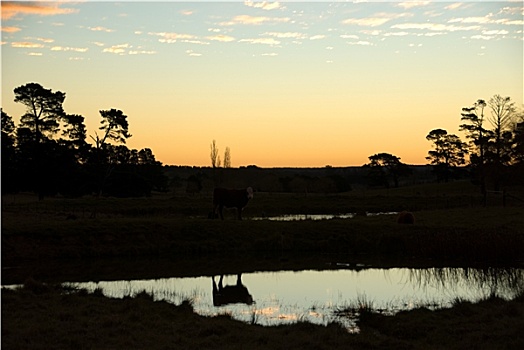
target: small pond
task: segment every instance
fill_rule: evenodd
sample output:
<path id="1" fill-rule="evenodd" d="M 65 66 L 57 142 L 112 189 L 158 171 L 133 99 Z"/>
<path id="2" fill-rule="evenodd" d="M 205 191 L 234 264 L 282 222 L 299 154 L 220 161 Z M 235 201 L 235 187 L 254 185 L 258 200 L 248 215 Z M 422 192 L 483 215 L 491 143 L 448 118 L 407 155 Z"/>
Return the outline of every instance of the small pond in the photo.
<path id="1" fill-rule="evenodd" d="M 191 300 L 195 311 L 202 315 L 230 314 L 234 319 L 262 325 L 276 325 L 302 321 L 324 324 L 334 321 L 342 323 L 350 331 L 356 330 L 355 317 L 339 316 L 338 311 L 363 304 L 379 312 L 392 313 L 424 305 L 431 308 L 448 307 L 456 300 L 477 301 L 490 295 L 511 299 L 524 287 L 524 269 L 506 269 L 438 268 L 422 269 L 392 268 L 386 269 L 338 264 L 338 269 L 264 272 L 255 272 L 238 275 L 224 275 L 220 284 L 220 276 L 180 277 L 152 279 L 87 282 L 69 282 L 65 284 L 93 291 L 99 289 L 105 296 L 118 298 L 135 295 L 143 291 L 153 295 L 155 300 L 164 300 L 178 305 L 185 300 Z"/>
<path id="2" fill-rule="evenodd" d="M 254 217 L 250 220 L 258 220 L 281 221 L 292 221 L 311 220 L 315 221 L 320 220 L 343 219 L 349 219 L 353 218 L 358 215 L 355 213 L 345 213 L 343 214 L 289 214 L 276 216 L 260 217 Z M 366 216 L 389 215 L 395 215 L 399 212 L 366 212 L 359 215 Z"/>

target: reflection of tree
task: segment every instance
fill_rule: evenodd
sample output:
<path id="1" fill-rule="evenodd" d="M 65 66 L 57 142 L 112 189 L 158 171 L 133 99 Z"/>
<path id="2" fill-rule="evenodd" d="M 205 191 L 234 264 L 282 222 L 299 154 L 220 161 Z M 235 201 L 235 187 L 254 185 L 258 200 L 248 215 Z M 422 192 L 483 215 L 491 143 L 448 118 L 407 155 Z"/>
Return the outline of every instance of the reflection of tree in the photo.
<path id="1" fill-rule="evenodd" d="M 489 295 L 493 295 L 506 298 L 512 298 L 524 291 L 524 270 L 515 268 L 494 268 L 490 267 L 485 269 L 469 268 L 440 268 L 418 269 L 409 269 L 408 281 L 417 284 L 420 288 L 433 287 L 444 290 L 449 289 L 454 290 L 463 283 L 469 288 L 475 288 L 482 291 L 489 291 Z"/>

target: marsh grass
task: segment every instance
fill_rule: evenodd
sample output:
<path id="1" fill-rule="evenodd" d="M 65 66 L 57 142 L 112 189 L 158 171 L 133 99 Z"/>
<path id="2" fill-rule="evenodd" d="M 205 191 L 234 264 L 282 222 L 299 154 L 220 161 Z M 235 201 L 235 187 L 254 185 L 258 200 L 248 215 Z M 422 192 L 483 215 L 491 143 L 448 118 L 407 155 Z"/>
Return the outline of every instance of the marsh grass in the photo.
<path id="1" fill-rule="evenodd" d="M 228 315 L 205 317 L 196 315 L 189 300 L 185 300 L 179 306 L 155 300 L 147 293 L 121 299 L 107 298 L 81 289 L 66 293 L 57 285 L 45 285 L 33 280 L 16 290 L 2 289 L 2 348 L 11 349 L 119 348 L 162 349 L 175 347 L 182 349 L 204 348 L 209 349 L 298 349 L 375 348 L 379 349 L 402 348 L 422 349 L 507 348 L 523 348 L 524 304 L 522 294 L 510 302 L 492 296 L 477 303 L 457 301 L 453 307 L 434 311 L 423 308 L 400 312 L 391 317 L 371 311 L 373 303 L 362 295 L 357 298 L 354 307 L 360 310 L 359 333 L 350 334 L 339 323 L 330 323 L 325 326 L 315 325 L 299 320 L 293 324 L 267 327 L 235 321 Z"/>

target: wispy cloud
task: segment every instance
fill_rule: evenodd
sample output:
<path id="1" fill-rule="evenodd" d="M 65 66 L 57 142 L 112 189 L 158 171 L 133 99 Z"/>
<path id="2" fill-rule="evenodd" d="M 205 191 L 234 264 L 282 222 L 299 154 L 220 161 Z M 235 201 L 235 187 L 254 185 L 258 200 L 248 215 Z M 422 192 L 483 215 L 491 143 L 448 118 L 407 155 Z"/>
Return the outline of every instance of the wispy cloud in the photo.
<path id="1" fill-rule="evenodd" d="M 89 30 L 94 31 L 111 32 L 115 31 L 114 30 L 106 28 L 107 27 L 98 26 L 96 27 L 88 27 Z"/>
<path id="2" fill-rule="evenodd" d="M 230 42 L 235 41 L 235 38 L 227 35 L 220 34 L 220 35 L 209 36 L 205 38 L 212 41 L 226 42 Z"/>
<path id="3" fill-rule="evenodd" d="M 396 5 L 399 7 L 401 7 L 405 9 L 408 9 L 416 7 L 426 6 L 430 4 L 430 1 L 407 1 L 405 2 L 401 2 Z"/>
<path id="4" fill-rule="evenodd" d="M 141 55 L 139 54 L 152 55 L 157 53 L 157 52 L 153 50 L 147 51 L 149 50 L 131 50 L 127 53 L 130 55 Z"/>
<path id="5" fill-rule="evenodd" d="M 289 22 L 291 19 L 288 17 L 273 17 L 259 16 L 241 15 L 237 15 L 232 20 L 224 22 L 220 22 L 219 25 L 223 26 L 242 25 L 258 25 L 266 23 L 282 23 Z"/>
<path id="6" fill-rule="evenodd" d="M 481 27 L 477 25 L 471 26 L 459 26 L 442 24 L 434 23 L 404 23 L 398 24 L 392 26 L 391 28 L 396 29 L 409 30 L 407 29 L 425 30 L 451 32 L 460 31 L 464 31 L 477 30 Z"/>
<path id="7" fill-rule="evenodd" d="M 251 7 L 264 9 L 265 10 L 272 10 L 276 9 L 281 8 L 281 4 L 278 2 L 271 2 L 267 1 L 257 2 L 246 0 L 245 2 L 244 0 L 244 5 Z"/>
<path id="8" fill-rule="evenodd" d="M 12 47 L 17 48 L 43 48 L 44 46 L 43 44 L 30 42 L 12 42 L 11 45 Z"/>
<path id="9" fill-rule="evenodd" d="M 366 26 L 373 27 L 380 26 L 392 20 L 400 18 L 411 17 L 414 15 L 410 13 L 379 13 L 369 17 L 359 18 L 350 18 L 342 21 L 342 24 L 351 25 Z"/>
<path id="10" fill-rule="evenodd" d="M 112 53 L 113 54 L 117 54 L 121 55 L 126 53 L 127 49 L 130 48 L 130 45 L 126 43 L 126 44 L 113 45 L 113 46 L 106 48 L 104 48 L 102 52 Z"/>
<path id="11" fill-rule="evenodd" d="M 370 18 L 353 18 L 342 21 L 342 24 L 353 25 L 363 26 L 367 26 L 371 27 L 380 26 L 391 20 L 387 18 L 372 17 L 368 17 Z"/>
<path id="12" fill-rule="evenodd" d="M 272 46 L 281 44 L 280 43 L 280 41 L 276 40 L 273 38 L 257 38 L 253 39 L 242 39 L 238 41 L 241 42 L 245 42 L 253 44 L 257 44 L 272 45 Z"/>
<path id="13" fill-rule="evenodd" d="M 17 32 L 21 30 L 19 27 L 9 26 L 11 27 L 1 27 L 1 31 L 4 32 L 9 33 L 13 33 Z"/>
<path id="14" fill-rule="evenodd" d="M 61 8 L 64 4 L 64 2 L 34 2 L 6 1 L 2 1 L 1 8 L 1 16 L 2 20 L 7 20 L 12 18 L 18 15 L 37 15 L 44 16 L 59 15 L 75 13 L 79 11 L 78 9 L 68 8 Z"/>
<path id="15" fill-rule="evenodd" d="M 188 54 L 188 56 L 193 57 L 199 57 L 203 55 L 201 53 L 197 53 L 192 50 L 186 50 L 186 54 Z"/>
<path id="16" fill-rule="evenodd" d="M 374 46 L 374 44 L 368 41 L 359 41 L 355 42 L 348 42 L 349 45 L 353 45 L 368 46 Z"/>
<path id="17" fill-rule="evenodd" d="M 194 35 L 188 34 L 184 34 L 172 32 L 151 32 L 147 33 L 150 35 L 159 36 L 160 37 L 159 42 L 166 43 L 176 43 L 177 41 L 186 40 L 194 40 L 198 39 L 198 37 Z"/>
<path id="18" fill-rule="evenodd" d="M 323 35 L 316 35 L 312 36 L 308 39 L 313 40 L 318 40 L 323 39 L 327 36 Z"/>
<path id="19" fill-rule="evenodd" d="M 295 32 L 266 32 L 262 35 L 271 36 L 277 38 L 283 39 L 287 38 L 296 39 L 303 39 L 307 38 L 307 35 L 303 33 Z"/>
<path id="20" fill-rule="evenodd" d="M 82 52 L 87 52 L 88 50 L 88 48 L 83 48 L 67 47 L 57 46 L 53 46 L 52 48 L 51 46 L 51 51 L 65 51 Z"/>

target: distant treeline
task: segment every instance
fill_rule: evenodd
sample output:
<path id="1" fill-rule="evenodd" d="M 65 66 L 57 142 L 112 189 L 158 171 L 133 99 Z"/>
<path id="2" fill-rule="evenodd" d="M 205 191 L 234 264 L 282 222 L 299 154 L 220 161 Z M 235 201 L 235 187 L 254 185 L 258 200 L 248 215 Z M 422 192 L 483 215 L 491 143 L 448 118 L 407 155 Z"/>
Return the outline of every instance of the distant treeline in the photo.
<path id="1" fill-rule="evenodd" d="M 148 147 L 140 150 L 129 149 L 124 145 L 130 136 L 127 115 L 118 109 L 100 110 L 100 130 L 89 136 L 93 143 L 87 143 L 88 136 L 83 116 L 66 113 L 63 108 L 65 93 L 48 90 L 36 83 L 29 83 L 14 89 L 15 101 L 24 105 L 26 110 L 18 125 L 2 110 L 1 114 L 2 170 L 2 194 L 32 190 L 41 198 L 59 194 L 70 197 L 86 195 L 125 197 L 149 196 L 153 191 L 195 193 L 210 192 L 213 187 L 254 187 L 257 191 L 272 192 L 320 193 L 346 192 L 358 187 L 396 187 L 427 182 L 471 178 L 484 195 L 490 189 L 498 191 L 510 184 L 522 184 L 524 180 L 524 114 L 516 108 L 510 98 L 496 95 L 488 101 L 479 100 L 470 107 L 462 108 L 460 130 L 465 133 L 468 143 L 442 129 L 431 130 L 425 138 L 433 145 L 427 156 L 428 166 L 412 166 L 401 162 L 400 157 L 387 153 L 379 153 L 369 156 L 369 162 L 361 167 L 336 168 L 329 166 L 322 168 L 261 168 L 254 166 L 231 168 L 228 148 L 224 161 L 225 167 L 221 168 L 211 154 L 211 167 L 187 167 L 163 166 Z"/>
<path id="2" fill-rule="evenodd" d="M 321 168 L 261 168 L 253 165 L 248 167 L 232 168 L 194 167 L 184 166 L 165 166 L 165 173 L 170 179 L 170 189 L 176 193 L 187 193 L 191 194 L 210 193 L 213 187 L 218 186 L 236 188 L 251 186 L 257 191 L 279 193 L 277 192 L 300 193 L 334 193 L 347 192 L 355 189 L 384 186 L 384 182 L 377 182 L 366 166 L 343 167 L 334 167 L 328 166 Z M 406 165 L 407 171 L 400 179 L 398 185 L 403 186 L 422 183 L 435 182 L 437 178 L 433 171 L 433 167 L 428 165 L 420 166 Z M 463 178 L 468 176 L 468 170 L 464 168 L 461 173 Z M 394 181 L 390 180 L 392 187 Z"/>

